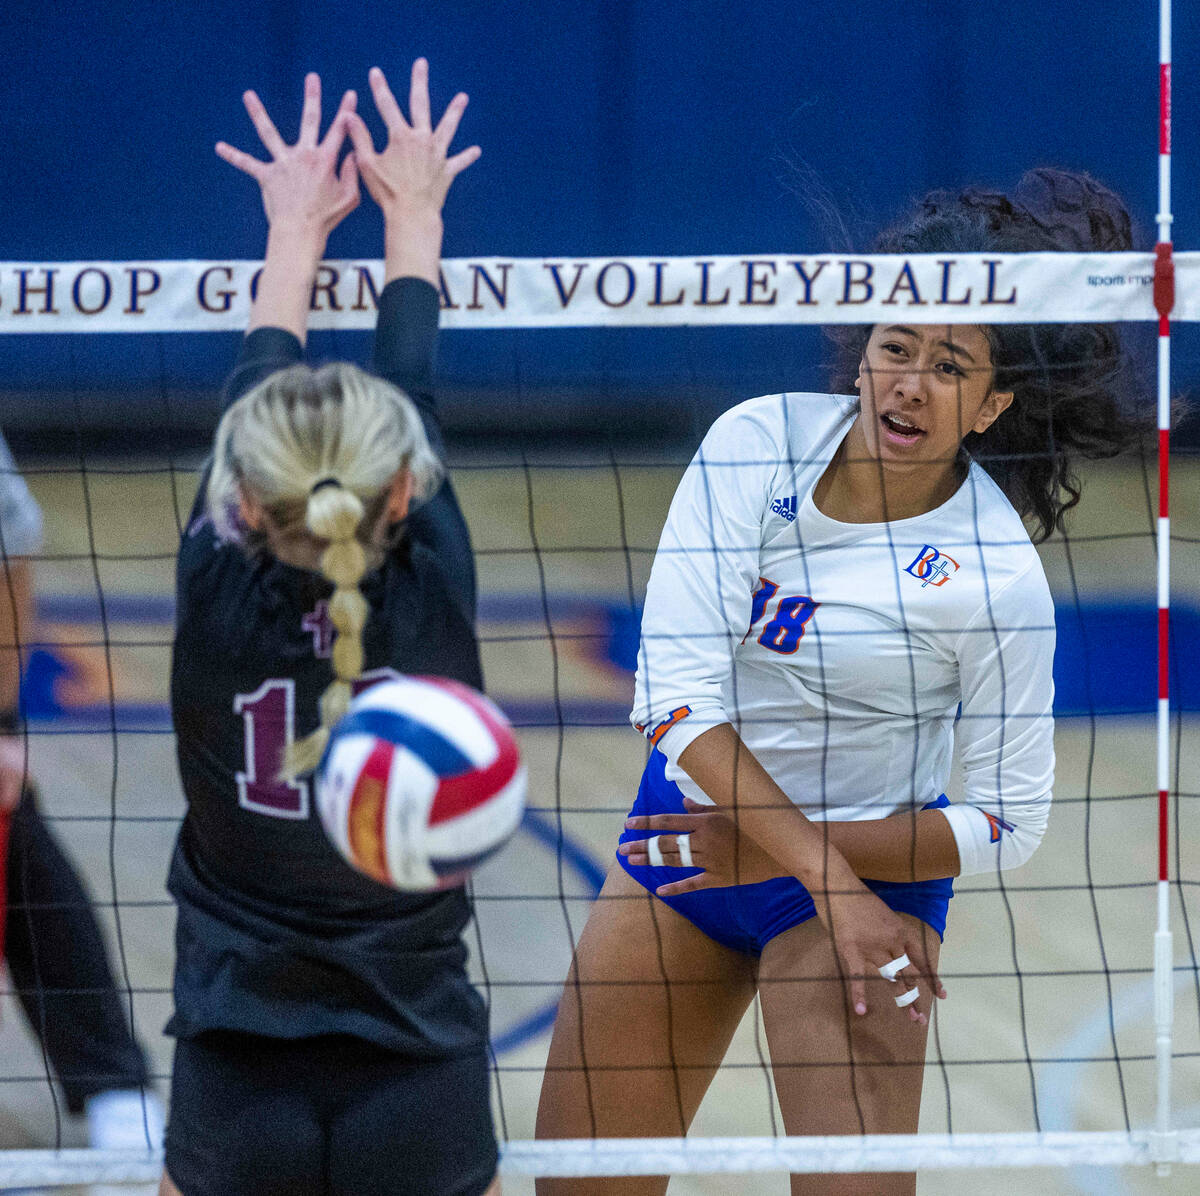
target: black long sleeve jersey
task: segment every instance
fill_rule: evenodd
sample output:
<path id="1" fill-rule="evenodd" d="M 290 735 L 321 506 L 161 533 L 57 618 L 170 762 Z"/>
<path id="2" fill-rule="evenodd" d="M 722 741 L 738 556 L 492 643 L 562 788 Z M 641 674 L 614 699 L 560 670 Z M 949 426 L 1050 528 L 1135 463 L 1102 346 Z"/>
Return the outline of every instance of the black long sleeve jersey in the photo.
<path id="1" fill-rule="evenodd" d="M 316 729 L 319 697 L 331 681 L 332 628 L 325 609 L 333 587 L 321 577 L 219 539 L 206 512 L 203 485 L 178 555 L 177 622 L 172 668 L 172 708 L 186 809 L 167 884 L 178 905 L 175 1010 L 167 1032 L 186 1038 L 210 1029 L 231 1029 L 285 1039 L 347 1033 L 416 1057 L 445 1057 L 478 1049 L 487 1032 L 483 1002 L 467 979 L 462 934 L 471 911 L 463 889 L 428 895 L 398 894 L 344 864 L 319 826 L 308 778 L 289 784 L 276 780 L 287 743 Z M 361 585 L 371 610 L 364 632 L 365 677 L 430 673 L 480 687 L 482 679 L 473 625 L 476 576 L 466 526 L 448 479 L 434 497 L 409 518 L 403 538 Z M 438 292 L 425 281 L 409 278 L 391 282 L 380 295 L 373 368 L 414 399 L 436 452 L 443 448 L 431 383 L 438 316 Z M 282 329 L 262 328 L 249 334 L 226 387 L 227 406 L 271 373 L 301 360 L 300 341 Z"/>

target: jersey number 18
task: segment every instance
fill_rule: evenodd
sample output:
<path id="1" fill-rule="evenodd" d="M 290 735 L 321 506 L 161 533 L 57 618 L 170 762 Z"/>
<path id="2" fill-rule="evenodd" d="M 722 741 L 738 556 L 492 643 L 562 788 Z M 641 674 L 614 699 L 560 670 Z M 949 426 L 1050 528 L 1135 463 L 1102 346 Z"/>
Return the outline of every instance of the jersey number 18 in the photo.
<path id="1" fill-rule="evenodd" d="M 757 642 L 772 651 L 782 654 L 794 654 L 804 634 L 809 621 L 820 604 L 807 595 L 792 595 L 779 598 L 775 606 L 774 616 L 763 626 Z M 750 626 L 742 642 L 746 640 L 766 613 L 768 607 L 780 587 L 766 578 L 759 577 L 760 585 L 753 595 Z"/>

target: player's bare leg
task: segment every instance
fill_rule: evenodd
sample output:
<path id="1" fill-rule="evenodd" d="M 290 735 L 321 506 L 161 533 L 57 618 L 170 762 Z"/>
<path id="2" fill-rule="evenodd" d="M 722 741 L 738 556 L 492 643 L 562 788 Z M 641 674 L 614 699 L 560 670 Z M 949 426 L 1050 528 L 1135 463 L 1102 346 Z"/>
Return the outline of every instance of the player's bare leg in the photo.
<path id="1" fill-rule="evenodd" d="M 560 1003 L 539 1105 L 536 1134 L 537 1138 L 673 1137 L 685 1134 L 754 992 L 754 961 L 715 942 L 613 865 L 581 936 Z M 538 1180 L 538 1196 L 656 1196 L 666 1191 L 667 1176 L 620 1179 Z"/>
<path id="2" fill-rule="evenodd" d="M 759 992 L 778 1099 L 788 1135 L 849 1135 L 917 1132 L 928 1027 L 910 1020 L 909 1010 L 895 1007 L 896 986 L 881 979 L 868 982 L 869 1014 L 859 1017 L 849 1008 L 830 938 L 822 924 L 815 918 L 772 939 L 762 953 Z M 833 1175 L 799 1175 L 792 1178 L 792 1192 L 813 1196 L 913 1196 L 916 1177 L 910 1173 Z M 923 934 L 930 966 L 936 966 L 940 944 L 937 935 L 919 920 L 900 914 Z"/>

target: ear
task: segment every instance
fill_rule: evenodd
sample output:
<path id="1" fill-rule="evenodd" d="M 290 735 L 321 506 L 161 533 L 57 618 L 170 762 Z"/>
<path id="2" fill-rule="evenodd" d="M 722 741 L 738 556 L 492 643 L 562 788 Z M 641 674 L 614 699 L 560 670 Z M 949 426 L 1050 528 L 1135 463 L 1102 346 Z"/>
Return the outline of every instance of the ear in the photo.
<path id="1" fill-rule="evenodd" d="M 243 524 L 254 531 L 262 531 L 265 521 L 265 511 L 262 505 L 256 497 L 244 488 L 239 487 L 239 515 Z"/>
<path id="2" fill-rule="evenodd" d="M 972 425 L 972 431 L 979 434 L 984 433 L 1011 404 L 1014 397 L 1013 392 L 1003 392 L 991 391 L 985 399 Z"/>
<path id="3" fill-rule="evenodd" d="M 387 521 L 390 525 L 399 522 L 407 515 L 411 502 L 414 487 L 412 475 L 407 469 L 402 469 L 395 476 L 389 486 L 388 500 L 385 513 Z"/>

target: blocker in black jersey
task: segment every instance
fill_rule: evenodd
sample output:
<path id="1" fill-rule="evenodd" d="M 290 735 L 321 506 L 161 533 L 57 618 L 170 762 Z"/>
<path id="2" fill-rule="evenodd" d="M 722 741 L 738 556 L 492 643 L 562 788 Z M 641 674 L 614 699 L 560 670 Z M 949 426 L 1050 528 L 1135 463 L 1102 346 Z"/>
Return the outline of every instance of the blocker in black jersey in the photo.
<path id="1" fill-rule="evenodd" d="M 308 779 L 277 781 L 286 744 L 311 732 L 318 723 L 317 701 L 330 682 L 332 629 L 324 610 L 332 585 L 317 575 L 219 540 L 205 511 L 203 486 L 179 553 L 177 626 L 172 671 L 172 704 L 187 811 L 171 866 L 169 887 L 178 904 L 175 1010 L 167 1031 L 185 1039 L 209 1030 L 235 1030 L 284 1039 L 345 1033 L 418 1058 L 440 1058 L 479 1050 L 487 1037 L 484 1004 L 467 979 L 461 934 L 470 914 L 463 889 L 428 895 L 398 894 L 357 873 L 334 852 L 317 820 Z M 466 527 L 449 481 L 408 522 L 405 534 L 361 586 L 371 611 L 363 634 L 366 679 L 396 673 L 441 675 L 480 688 L 482 680 L 472 621 L 475 596 L 474 566 Z M 438 292 L 424 280 L 406 277 L 389 284 L 380 295 L 374 367 L 416 402 L 434 448 L 442 444 L 430 383 L 438 314 Z M 301 345 L 293 334 L 263 327 L 249 333 L 227 387 L 227 406 L 268 375 L 301 359 Z"/>
<path id="2" fill-rule="evenodd" d="M 218 142 L 217 154 L 258 181 L 270 226 L 266 256 L 242 352 L 226 387 L 228 411 L 179 553 L 172 701 L 186 811 L 168 881 L 178 905 L 175 1011 L 167 1029 L 177 1040 L 161 1194 L 176 1196 L 498 1196 L 497 1147 L 488 1106 L 487 1010 L 466 975 L 468 900 L 461 888 L 430 894 L 403 894 L 361 875 L 345 863 L 318 823 L 308 776 L 281 779 L 284 763 L 308 759 L 348 700 L 348 689 L 396 674 L 433 674 L 480 688 L 482 680 L 473 623 L 476 579 L 466 526 L 448 480 L 415 512 L 410 499 L 433 486 L 442 447 L 431 382 L 438 316 L 442 205 L 448 186 L 479 150 L 446 156 L 467 97 L 456 96 L 435 130 L 430 124 L 426 62 L 413 66 L 410 126 L 377 68 L 369 74 L 376 107 L 388 127 L 388 145 L 377 155 L 349 91 L 320 142 L 320 80 L 307 75 L 299 139 L 287 146 L 253 91 L 243 97 L 270 163 Z M 384 217 L 385 286 L 380 294 L 373 367 L 391 387 L 345 364 L 313 373 L 299 368 L 313 282 L 330 232 L 358 203 L 360 173 Z M 403 520 L 378 565 L 365 573 L 388 523 Z M 390 393 L 395 386 L 408 395 L 417 412 Z"/>

